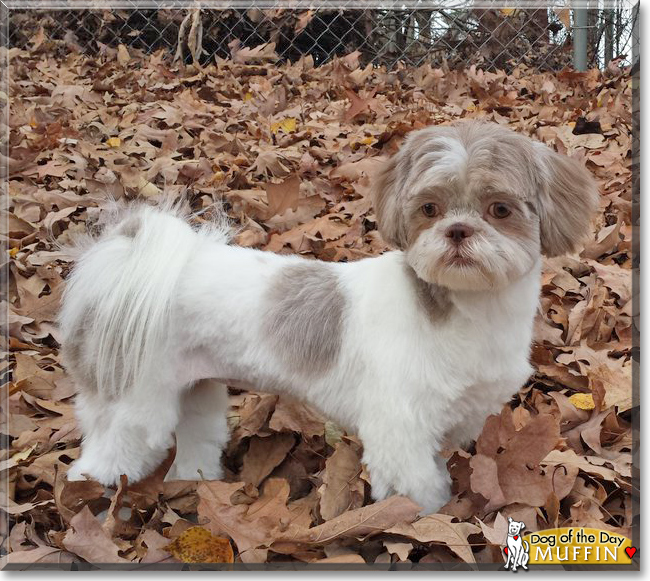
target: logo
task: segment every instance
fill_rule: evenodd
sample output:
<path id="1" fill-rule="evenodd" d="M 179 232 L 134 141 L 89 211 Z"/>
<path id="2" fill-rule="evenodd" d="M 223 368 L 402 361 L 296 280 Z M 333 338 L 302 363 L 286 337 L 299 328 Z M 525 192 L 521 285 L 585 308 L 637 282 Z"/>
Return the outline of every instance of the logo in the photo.
<path id="1" fill-rule="evenodd" d="M 566 564 L 593 565 L 631 565 L 633 558 L 639 551 L 627 537 L 610 531 L 581 527 L 570 527 L 541 530 L 533 533 L 523 534 L 526 527 L 525 523 L 508 517 L 505 544 L 503 548 L 506 569 L 515 572 L 519 567 L 527 571 L 529 566 Z M 506 524 L 505 519 L 501 523 Z"/>
<path id="2" fill-rule="evenodd" d="M 507 559 L 505 566 L 506 571 L 509 567 L 514 572 L 521 566 L 524 570 L 528 570 L 527 566 L 529 559 L 529 543 L 522 538 L 521 534 L 525 527 L 525 523 L 521 521 L 515 521 L 510 517 L 508 517 L 508 529 L 504 551 L 506 553 Z"/>
<path id="3" fill-rule="evenodd" d="M 559 564 L 624 565 L 631 565 L 633 556 L 638 552 L 631 541 L 625 536 L 609 531 L 583 527 L 567 527 L 540 531 L 525 535 L 530 544 L 530 564 L 538 565 L 547 564 Z"/>

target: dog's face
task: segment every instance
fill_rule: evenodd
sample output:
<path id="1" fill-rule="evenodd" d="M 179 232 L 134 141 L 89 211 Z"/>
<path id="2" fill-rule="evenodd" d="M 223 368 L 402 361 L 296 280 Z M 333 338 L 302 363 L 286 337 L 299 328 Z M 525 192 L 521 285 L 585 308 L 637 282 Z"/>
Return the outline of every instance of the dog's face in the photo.
<path id="1" fill-rule="evenodd" d="M 550 257 L 572 251 L 586 233 L 598 202 L 597 189 L 593 178 L 577 161 L 557 154 L 545 146 L 494 123 L 465 122 L 452 126 L 432 126 L 409 134 L 402 147 L 375 179 L 373 193 L 379 231 L 386 241 L 405 251 L 409 263 L 422 280 L 456 290 L 477 290 L 503 287 L 530 271 L 542 252 Z"/>
<path id="2" fill-rule="evenodd" d="M 520 521 L 514 521 L 510 516 L 508 519 L 508 531 L 509 535 L 516 535 L 520 533 L 525 527 L 524 523 Z"/>

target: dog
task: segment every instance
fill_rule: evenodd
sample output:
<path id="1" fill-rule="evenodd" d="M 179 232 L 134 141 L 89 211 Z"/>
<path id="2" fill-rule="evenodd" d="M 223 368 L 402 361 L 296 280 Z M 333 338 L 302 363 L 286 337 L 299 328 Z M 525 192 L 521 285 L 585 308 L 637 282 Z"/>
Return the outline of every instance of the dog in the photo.
<path id="1" fill-rule="evenodd" d="M 524 570 L 528 570 L 527 564 L 529 560 L 529 546 L 528 542 L 524 541 L 521 536 L 521 532 L 525 529 L 525 523 L 520 521 L 515 521 L 510 517 L 508 517 L 508 533 L 506 541 L 507 551 L 507 560 L 504 568 L 508 569 L 510 565 L 512 572 L 517 571 L 517 567 L 521 566 Z"/>
<path id="2" fill-rule="evenodd" d="M 542 254 L 550 257 L 575 251 L 586 234 L 599 197 L 594 180 L 581 163 L 496 123 L 470 121 L 412 131 L 371 182 L 378 232 L 393 249 L 381 255 L 349 263 L 329 263 L 239 247 L 230 242 L 229 227 L 219 224 L 194 229 L 176 213 L 145 205 L 129 208 L 82 251 L 67 281 L 60 318 L 63 362 L 77 384 L 76 412 L 83 437 L 81 457 L 68 470 L 69 480 L 91 477 L 108 486 L 118 482 L 122 473 L 134 482 L 152 473 L 176 442 L 176 455 L 168 479 L 221 479 L 220 457 L 228 439 L 226 382 L 241 381 L 259 390 L 297 397 L 360 438 L 375 501 L 397 493 L 412 498 L 426 513 L 438 510 L 450 497 L 450 477 L 439 451 L 445 446 L 463 447 L 477 437 L 487 416 L 500 410 L 532 374 L 529 355 L 540 286 Z"/>

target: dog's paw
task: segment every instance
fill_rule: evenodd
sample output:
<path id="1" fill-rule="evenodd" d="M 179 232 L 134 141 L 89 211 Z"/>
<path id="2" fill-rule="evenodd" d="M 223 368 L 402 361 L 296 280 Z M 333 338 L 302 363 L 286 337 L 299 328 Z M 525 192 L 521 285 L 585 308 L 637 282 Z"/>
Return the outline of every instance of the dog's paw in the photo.
<path id="1" fill-rule="evenodd" d="M 87 479 L 86 475 L 85 475 L 83 466 L 81 465 L 79 459 L 71 464 L 67 471 L 66 476 L 67 480 L 71 482 L 74 481 L 83 481 Z"/>
<path id="2" fill-rule="evenodd" d="M 83 459 L 78 459 L 71 464 L 66 474 L 67 481 L 77 481 L 94 480 L 105 486 L 111 486 L 117 481 L 119 481 L 119 477 L 116 479 L 109 478 L 107 474 L 103 473 L 100 467 L 90 465 Z"/>
<path id="3" fill-rule="evenodd" d="M 120 481 L 120 471 L 116 470 L 106 463 L 101 463 L 82 456 L 82 457 L 71 464 L 66 475 L 68 481 L 77 481 L 92 480 L 98 482 L 104 486 L 116 486 Z M 129 482 L 135 482 L 140 479 L 137 474 L 135 478 L 129 478 Z"/>
<path id="4" fill-rule="evenodd" d="M 434 491 L 427 491 L 413 497 L 413 500 L 419 504 L 423 508 L 418 515 L 423 516 L 436 513 L 452 499 L 451 490 L 444 488 L 442 490 Z"/>
<path id="5" fill-rule="evenodd" d="M 180 463 L 174 463 L 165 477 L 165 481 L 186 480 L 222 480 L 224 476 L 223 470 L 220 465 L 214 466 L 202 466 L 198 467 L 194 464 Z"/>

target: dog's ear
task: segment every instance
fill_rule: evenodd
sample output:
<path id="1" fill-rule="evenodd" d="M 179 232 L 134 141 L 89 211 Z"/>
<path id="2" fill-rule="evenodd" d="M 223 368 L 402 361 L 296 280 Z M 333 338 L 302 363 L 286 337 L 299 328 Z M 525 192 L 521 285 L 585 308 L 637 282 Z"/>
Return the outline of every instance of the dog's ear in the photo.
<path id="1" fill-rule="evenodd" d="M 592 218 L 598 208 L 599 196 L 597 185 L 591 174 L 579 161 L 556 153 L 542 143 L 535 143 L 537 161 L 540 179 L 538 186 L 538 202 L 537 206 L 540 222 L 541 249 L 546 256 L 551 257 L 574 252 L 588 233 Z"/>
<path id="2" fill-rule="evenodd" d="M 387 243 L 400 249 L 404 249 L 407 244 L 407 236 L 404 218 L 400 204 L 400 189 L 403 179 L 402 174 L 404 170 L 404 151 L 400 150 L 387 161 L 386 165 L 375 174 L 372 180 L 371 194 L 376 216 L 378 230 L 381 236 Z"/>
<path id="3" fill-rule="evenodd" d="M 521 521 L 519 523 L 520 530 L 523 530 L 525 527 L 525 523 Z"/>
<path id="4" fill-rule="evenodd" d="M 509 516 L 508 518 L 508 522 L 511 523 L 513 521 L 512 517 Z"/>

